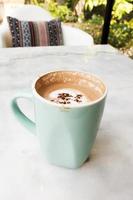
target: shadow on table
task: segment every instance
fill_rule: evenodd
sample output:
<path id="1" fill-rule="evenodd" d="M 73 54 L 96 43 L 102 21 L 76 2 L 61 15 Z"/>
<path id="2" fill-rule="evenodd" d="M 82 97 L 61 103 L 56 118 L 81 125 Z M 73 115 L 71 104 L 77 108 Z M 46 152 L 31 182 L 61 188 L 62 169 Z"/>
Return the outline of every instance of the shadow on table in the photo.
<path id="1" fill-rule="evenodd" d="M 113 139 L 114 141 L 114 137 L 110 134 L 109 133 L 104 131 L 102 129 L 100 130 L 99 131 L 95 141 L 94 145 L 92 149 L 90 157 L 86 160 L 86 162 L 90 162 L 92 161 L 101 159 L 102 161 L 103 157 L 105 159 L 112 155 L 113 147 L 114 143 Z"/>

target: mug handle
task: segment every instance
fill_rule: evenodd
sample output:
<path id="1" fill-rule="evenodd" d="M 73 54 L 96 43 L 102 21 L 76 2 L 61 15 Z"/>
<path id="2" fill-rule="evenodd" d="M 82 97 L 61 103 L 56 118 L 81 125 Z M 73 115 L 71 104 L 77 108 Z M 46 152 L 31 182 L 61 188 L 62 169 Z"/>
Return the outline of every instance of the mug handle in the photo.
<path id="1" fill-rule="evenodd" d="M 27 93 L 22 93 L 24 94 L 17 95 L 11 102 L 11 107 L 13 111 L 13 112 L 17 118 L 21 123 L 21 124 L 27 128 L 33 135 L 36 135 L 36 132 L 35 123 L 26 116 L 21 110 L 18 105 L 17 100 L 22 98 L 26 99 L 30 101 L 32 101 L 32 97 L 33 98 L 31 94 Z"/>

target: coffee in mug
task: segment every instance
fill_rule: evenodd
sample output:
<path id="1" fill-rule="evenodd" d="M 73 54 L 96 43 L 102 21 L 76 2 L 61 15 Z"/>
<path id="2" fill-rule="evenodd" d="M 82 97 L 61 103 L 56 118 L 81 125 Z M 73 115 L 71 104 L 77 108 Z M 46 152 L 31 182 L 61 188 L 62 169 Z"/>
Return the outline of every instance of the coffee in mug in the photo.
<path id="1" fill-rule="evenodd" d="M 35 86 L 37 91 L 39 95 L 48 100 L 54 103 L 65 105 L 85 105 L 91 102 L 96 100 L 103 94 L 105 90 L 104 85 L 102 85 L 102 83 L 98 85 L 98 80 L 95 79 L 91 77 L 87 74 L 82 74 L 78 72 L 65 72 L 67 71 L 61 73 L 56 72 L 48 74 L 44 76 L 39 79 Z"/>
<path id="2" fill-rule="evenodd" d="M 87 159 L 90 155 L 92 147 L 94 143 L 101 120 L 103 113 L 107 92 L 107 87 L 101 79 L 95 75 L 89 73 L 73 71 L 52 71 L 54 72 L 49 72 L 36 79 L 33 83 L 32 88 L 32 95 L 28 94 L 23 94 L 15 97 L 12 101 L 12 108 L 14 113 L 20 122 L 34 134 L 37 135 L 39 141 L 42 154 L 49 162 L 56 165 L 65 167 L 70 168 L 77 168 L 81 166 Z M 34 103 L 35 109 L 35 122 L 32 121 L 25 116 L 22 112 L 17 103 L 17 98 L 26 98 L 31 100 L 31 98 Z"/>

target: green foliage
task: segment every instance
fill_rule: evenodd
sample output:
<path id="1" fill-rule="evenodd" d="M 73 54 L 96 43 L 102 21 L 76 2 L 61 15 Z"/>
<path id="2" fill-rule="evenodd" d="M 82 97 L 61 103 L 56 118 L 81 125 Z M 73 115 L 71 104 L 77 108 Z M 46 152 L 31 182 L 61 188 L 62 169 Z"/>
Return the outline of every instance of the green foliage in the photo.
<path id="1" fill-rule="evenodd" d="M 130 25 L 126 22 L 122 23 L 122 22 L 120 23 L 115 23 L 111 24 L 110 29 L 109 39 L 109 43 L 118 48 L 125 47 L 123 46 L 128 46 L 128 42 L 129 43 L 132 38 L 133 40 L 133 28 L 129 26 Z"/>
<path id="2" fill-rule="evenodd" d="M 103 4 L 105 5 L 106 4 L 106 0 L 86 0 L 85 3 L 85 9 L 91 11 L 92 11 L 93 8 Z"/>
<path id="3" fill-rule="evenodd" d="M 66 0 L 66 3 L 67 7 L 71 9 L 73 6 L 73 0 Z"/>
<path id="4" fill-rule="evenodd" d="M 115 3 L 113 9 L 113 18 L 119 20 L 126 14 L 129 14 L 133 9 L 133 1 L 131 0 L 115 0 Z M 94 8 L 99 6 L 102 5 L 106 6 L 107 1 L 105 0 L 86 0 L 85 3 L 85 9 L 89 11 L 88 12 L 93 10 Z"/>
<path id="5" fill-rule="evenodd" d="M 132 0 L 132 4 L 129 0 L 116 0 L 114 6 L 113 11 L 112 15 L 113 13 L 113 18 L 120 20 L 125 14 L 129 14 L 133 9 L 133 3 L 132 5 L 133 1 Z"/>
<path id="6" fill-rule="evenodd" d="M 130 26 L 133 30 L 133 17 L 130 21 L 126 22 L 128 25 L 129 28 Z M 132 37 L 133 37 L 133 36 L 132 35 Z"/>
<path id="7" fill-rule="evenodd" d="M 88 23 L 98 25 L 102 25 L 104 20 L 103 21 L 103 17 L 99 16 L 94 14 L 90 20 L 88 20 Z"/>
<path id="8" fill-rule="evenodd" d="M 52 13 L 52 15 L 61 19 L 61 21 L 68 22 L 66 23 L 71 22 L 71 24 L 80 28 L 92 35 L 96 44 L 101 42 L 101 37 L 102 29 L 104 18 L 104 14 L 106 6 L 107 0 L 85 0 L 84 8 L 82 14 L 79 15 L 81 16 L 76 16 L 74 11 L 73 11 L 76 4 L 80 0 L 66 0 L 64 4 L 63 5 L 59 5 L 57 0 L 31 0 L 33 3 L 39 5 L 43 7 L 44 6 L 43 2 L 47 2 L 48 6 L 48 10 Z M 133 44 L 133 0 L 115 0 L 115 3 L 113 8 L 111 25 L 110 26 L 109 43 L 115 47 L 125 49 L 130 49 Z M 78 17 L 82 23 L 78 23 Z"/>
<path id="9" fill-rule="evenodd" d="M 51 12 L 53 16 L 60 18 L 61 21 L 68 22 L 76 21 L 77 19 L 75 15 L 67 6 L 68 5 L 59 5 L 55 2 L 51 2 L 53 3 L 49 3 L 48 8 L 50 12 Z"/>
<path id="10" fill-rule="evenodd" d="M 125 20 L 126 16 L 133 11 L 133 0 L 115 0 L 115 3 L 113 8 L 112 17 L 112 22 L 110 26 L 109 43 L 115 47 L 120 48 L 124 47 L 127 48 L 131 47 L 132 44 L 133 46 L 133 19 L 129 19 L 128 21 Z M 105 0 L 86 0 L 85 3 L 85 9 L 88 13 L 92 13 L 88 15 L 90 19 L 89 18 L 88 23 L 93 25 L 95 30 L 98 24 L 99 26 L 100 31 L 99 33 L 98 28 L 96 31 L 92 31 L 89 33 L 93 36 L 96 43 L 100 43 L 101 35 L 102 31 L 103 19 L 102 15 L 100 16 L 95 14 L 96 10 L 97 7 L 101 13 L 102 13 L 99 8 L 105 8 L 107 1 Z M 98 7 L 101 5 L 103 5 L 103 7 Z"/>

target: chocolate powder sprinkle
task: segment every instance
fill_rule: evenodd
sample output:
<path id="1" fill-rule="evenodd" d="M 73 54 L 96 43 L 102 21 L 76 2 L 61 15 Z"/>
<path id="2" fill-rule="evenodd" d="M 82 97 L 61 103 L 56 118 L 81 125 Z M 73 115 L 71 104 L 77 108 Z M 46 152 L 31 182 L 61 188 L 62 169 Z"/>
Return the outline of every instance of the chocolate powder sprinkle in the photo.
<path id="1" fill-rule="evenodd" d="M 75 96 L 77 97 L 75 98 L 80 98 L 84 95 L 79 94 Z"/>
<path id="2" fill-rule="evenodd" d="M 81 103 L 83 101 L 76 99 L 75 100 L 76 102 Z"/>
<path id="3" fill-rule="evenodd" d="M 78 94 L 75 96 L 73 96 L 68 93 L 59 93 L 57 97 L 57 99 L 51 99 L 52 102 L 55 102 L 61 104 L 70 104 L 72 99 L 72 101 L 76 101 L 77 103 L 81 103 L 82 102 L 81 97 L 84 95 Z"/>
<path id="4" fill-rule="evenodd" d="M 70 104 L 72 102 L 68 101 L 67 104 Z"/>

